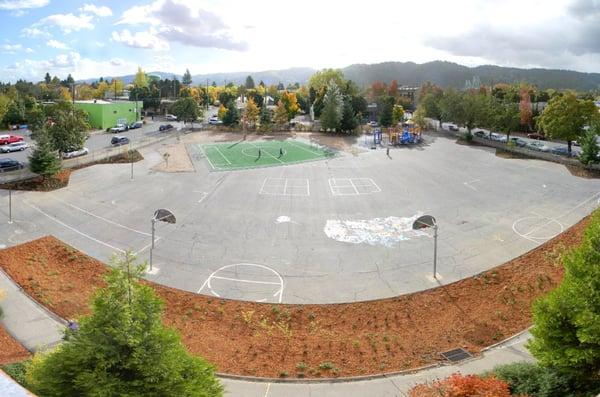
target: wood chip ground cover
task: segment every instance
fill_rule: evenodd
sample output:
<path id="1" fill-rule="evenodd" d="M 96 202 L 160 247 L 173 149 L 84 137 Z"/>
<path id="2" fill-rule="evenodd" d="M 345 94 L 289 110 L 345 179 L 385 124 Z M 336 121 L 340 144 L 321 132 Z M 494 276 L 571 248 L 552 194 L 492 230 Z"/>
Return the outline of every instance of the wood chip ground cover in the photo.
<path id="1" fill-rule="evenodd" d="M 185 344 L 192 353 L 202 355 L 214 364 L 220 373 L 270 377 L 325 377 L 367 375 L 410 369 L 441 361 L 440 353 L 458 347 L 463 347 L 476 355 L 483 348 L 525 329 L 531 324 L 531 303 L 555 287 L 563 276 L 559 258 L 566 249 L 579 243 L 587 221 L 587 217 L 561 235 L 524 255 L 480 275 L 438 288 L 388 299 L 344 304 L 316 305 L 275 305 L 218 299 L 149 283 L 166 302 L 165 323 L 178 329 Z M 95 289 L 105 284 L 102 277 L 107 271 L 106 265 L 77 251 L 52 237 L 45 237 L 34 241 L 0 251 L 0 266 L 35 299 L 64 318 L 75 318 L 89 312 L 88 303 Z"/>
<path id="2" fill-rule="evenodd" d="M 11 336 L 1 324 L 0 326 L 0 365 L 8 364 L 18 362 L 28 358 L 30 354 L 23 345 L 22 345 Z"/>

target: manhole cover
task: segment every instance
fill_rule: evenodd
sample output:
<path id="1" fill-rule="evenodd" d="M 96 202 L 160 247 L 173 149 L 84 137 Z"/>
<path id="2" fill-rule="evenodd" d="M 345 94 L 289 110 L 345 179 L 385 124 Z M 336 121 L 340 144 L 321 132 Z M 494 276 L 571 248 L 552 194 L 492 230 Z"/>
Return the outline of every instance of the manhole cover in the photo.
<path id="1" fill-rule="evenodd" d="M 459 348 L 441 353 L 442 356 L 446 359 L 451 362 L 457 362 L 472 357 L 472 356 L 469 352 L 462 348 Z"/>

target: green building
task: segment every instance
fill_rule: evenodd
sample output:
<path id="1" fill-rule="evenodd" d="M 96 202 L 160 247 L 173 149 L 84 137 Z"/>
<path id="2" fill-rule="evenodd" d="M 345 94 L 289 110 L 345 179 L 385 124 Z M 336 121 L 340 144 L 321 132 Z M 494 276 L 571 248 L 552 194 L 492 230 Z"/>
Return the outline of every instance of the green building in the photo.
<path id="1" fill-rule="evenodd" d="M 98 99 L 98 100 L 75 101 L 75 107 L 83 110 L 88 113 L 90 125 L 95 129 L 100 129 L 105 130 L 114 126 L 119 123 L 123 123 L 130 124 L 141 119 L 140 116 L 142 111 L 143 101 L 120 101 L 112 102 Z"/>

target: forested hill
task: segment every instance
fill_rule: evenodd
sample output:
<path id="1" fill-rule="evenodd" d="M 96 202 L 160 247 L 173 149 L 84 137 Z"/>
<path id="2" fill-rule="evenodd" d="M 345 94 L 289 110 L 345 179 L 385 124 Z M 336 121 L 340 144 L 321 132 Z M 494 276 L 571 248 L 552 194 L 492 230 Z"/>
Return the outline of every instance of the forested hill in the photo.
<path id="1" fill-rule="evenodd" d="M 368 85 L 377 80 L 387 82 L 396 79 L 400 85 L 420 85 L 427 80 L 444 87 L 452 86 L 458 88 L 464 88 L 467 82 L 475 83 L 480 82 L 487 85 L 494 83 L 513 83 L 523 81 L 536 85 L 541 89 L 553 88 L 558 89 L 572 89 L 582 91 L 600 89 L 600 73 L 584 73 L 566 70 L 546 69 L 523 69 L 486 65 L 474 67 L 469 67 L 445 61 L 435 61 L 422 64 L 418 64 L 411 62 L 388 62 L 376 64 L 354 64 L 343 69 L 345 76 L 360 85 Z"/>

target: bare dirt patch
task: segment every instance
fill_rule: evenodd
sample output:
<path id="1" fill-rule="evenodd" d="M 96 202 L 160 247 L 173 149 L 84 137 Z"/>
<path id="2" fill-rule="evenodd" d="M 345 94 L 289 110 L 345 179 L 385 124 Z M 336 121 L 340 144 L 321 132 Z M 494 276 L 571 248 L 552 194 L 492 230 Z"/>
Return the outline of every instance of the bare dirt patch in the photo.
<path id="1" fill-rule="evenodd" d="M 500 266 L 470 278 L 438 288 L 388 299 L 344 304 L 316 305 L 276 305 L 218 299 L 149 283 L 166 302 L 165 323 L 178 329 L 191 353 L 202 355 L 215 364 L 220 373 L 273 377 L 327 377 L 375 374 L 415 368 L 443 360 L 439 353 L 461 346 L 476 354 L 483 348 L 531 326 L 531 303 L 557 286 L 562 277 L 561 255 L 566 249 L 579 243 L 588 219 L 586 218 L 562 234 L 526 254 Z M 52 237 L 44 238 L 0 251 L 0 266 L 35 299 L 64 318 L 73 318 L 89 313 L 88 302 L 96 288 L 104 285 L 102 277 L 108 269 L 104 264 L 83 254 Z"/>
<path id="2" fill-rule="evenodd" d="M 173 144 L 165 145 L 158 149 L 158 151 L 163 159 L 164 160 L 152 167 L 152 170 L 163 172 L 194 172 L 195 170 L 184 143 L 180 142 Z"/>
<path id="3" fill-rule="evenodd" d="M 9 364 L 21 361 L 29 357 L 30 355 L 29 351 L 22 345 L 17 341 L 0 325 L 0 365 Z"/>

